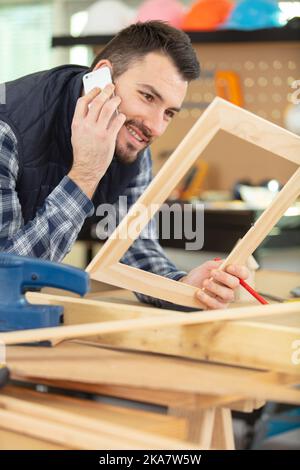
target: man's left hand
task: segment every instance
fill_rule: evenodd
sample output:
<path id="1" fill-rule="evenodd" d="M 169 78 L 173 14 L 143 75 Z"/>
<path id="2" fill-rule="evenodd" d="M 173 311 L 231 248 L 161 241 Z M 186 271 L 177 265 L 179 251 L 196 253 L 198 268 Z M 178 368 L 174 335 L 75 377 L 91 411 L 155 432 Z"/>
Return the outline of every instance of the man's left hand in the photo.
<path id="1" fill-rule="evenodd" d="M 239 285 L 239 279 L 247 279 L 249 275 L 249 271 L 245 266 L 231 265 L 226 268 L 226 271 L 222 271 L 218 270 L 224 260 L 218 261 L 208 261 L 190 271 L 187 275 L 180 279 L 179 281 L 200 288 L 197 292 L 197 298 L 210 309 L 225 309 L 230 303 L 234 301 L 234 291 Z"/>

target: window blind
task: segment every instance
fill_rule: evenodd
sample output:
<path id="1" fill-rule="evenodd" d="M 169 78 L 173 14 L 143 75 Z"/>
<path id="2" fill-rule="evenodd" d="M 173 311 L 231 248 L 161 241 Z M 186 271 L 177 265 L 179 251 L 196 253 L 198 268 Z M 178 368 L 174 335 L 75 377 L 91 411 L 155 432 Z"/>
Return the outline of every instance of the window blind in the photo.
<path id="1" fill-rule="evenodd" d="M 12 80 L 21 76 L 51 67 L 51 42 L 53 18 L 52 11 L 52 5 L 46 3 L 36 4 L 24 3 L 26 4 L 6 5 L 0 5 L 0 83 L 6 81 Z"/>

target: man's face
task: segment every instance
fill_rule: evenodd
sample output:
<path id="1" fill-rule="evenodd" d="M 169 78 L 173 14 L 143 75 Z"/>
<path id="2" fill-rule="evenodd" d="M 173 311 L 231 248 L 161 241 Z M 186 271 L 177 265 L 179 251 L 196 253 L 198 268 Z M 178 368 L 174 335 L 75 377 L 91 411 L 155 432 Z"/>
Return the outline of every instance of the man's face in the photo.
<path id="1" fill-rule="evenodd" d="M 118 77 L 115 81 L 115 92 L 122 99 L 119 109 L 127 118 L 118 135 L 116 146 L 116 158 L 125 163 L 132 163 L 142 151 L 163 134 L 174 117 L 179 110 L 186 94 L 188 83 L 182 78 L 169 58 L 159 53 L 149 53 L 142 59 L 130 66 L 128 70 Z"/>

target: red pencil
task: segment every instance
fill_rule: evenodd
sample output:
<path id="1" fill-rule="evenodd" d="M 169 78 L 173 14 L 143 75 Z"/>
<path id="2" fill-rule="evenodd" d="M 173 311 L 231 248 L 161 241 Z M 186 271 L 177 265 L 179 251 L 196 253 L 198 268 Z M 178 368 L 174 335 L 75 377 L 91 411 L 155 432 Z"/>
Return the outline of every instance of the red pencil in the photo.
<path id="1" fill-rule="evenodd" d="M 247 283 L 242 279 L 239 278 L 240 285 L 246 289 L 252 296 L 262 304 L 269 304 L 269 302 L 268 302 L 259 294 Z M 214 261 L 219 261 L 222 259 L 220 258 L 215 258 Z"/>
<path id="2" fill-rule="evenodd" d="M 239 279 L 241 285 L 255 298 L 262 304 L 270 304 L 259 294 L 247 283 L 242 279 Z"/>

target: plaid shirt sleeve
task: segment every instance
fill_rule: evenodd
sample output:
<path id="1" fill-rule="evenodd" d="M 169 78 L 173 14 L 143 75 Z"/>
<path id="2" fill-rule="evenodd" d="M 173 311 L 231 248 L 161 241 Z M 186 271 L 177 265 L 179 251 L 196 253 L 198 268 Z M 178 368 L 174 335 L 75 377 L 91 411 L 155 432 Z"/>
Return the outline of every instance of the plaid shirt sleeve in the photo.
<path id="1" fill-rule="evenodd" d="M 174 264 L 168 259 L 157 239 L 157 230 L 155 220 L 153 218 L 142 232 L 140 236 L 133 244 L 121 260 L 125 264 L 175 280 L 178 280 L 186 274 L 186 272 L 178 270 Z M 146 151 L 141 162 L 141 168 L 139 173 L 135 179 L 127 189 L 125 196 L 127 196 L 127 203 L 128 207 L 135 203 L 148 186 L 152 179 L 152 162 L 150 152 Z M 142 294 L 136 292 L 136 295 L 141 302 L 149 303 L 161 308 L 174 309 L 184 311 L 191 311 L 196 309 L 187 308 Z"/>
<path id="2" fill-rule="evenodd" d="M 46 199 L 42 208 L 38 210 L 34 218 L 25 225 L 23 220 L 21 207 L 16 190 L 16 183 L 19 169 L 18 160 L 17 140 L 11 128 L 4 122 L 0 120 L 0 250 L 5 252 L 57 261 L 61 261 L 70 250 L 81 228 L 86 217 L 92 214 L 94 207 L 90 200 L 71 179 L 66 176 Z"/>

